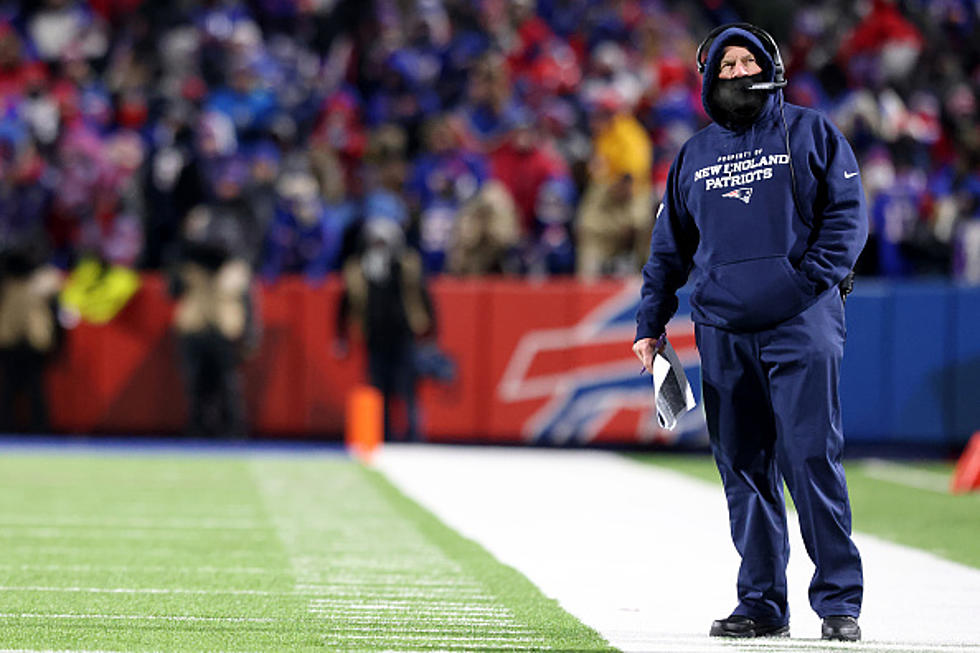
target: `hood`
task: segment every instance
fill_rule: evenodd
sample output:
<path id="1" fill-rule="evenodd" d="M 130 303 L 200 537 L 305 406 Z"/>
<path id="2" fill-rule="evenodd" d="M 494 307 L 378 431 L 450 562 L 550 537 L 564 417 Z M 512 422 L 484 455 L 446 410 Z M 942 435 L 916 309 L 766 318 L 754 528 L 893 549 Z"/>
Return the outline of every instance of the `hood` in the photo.
<path id="1" fill-rule="evenodd" d="M 719 66 L 724 48 L 729 45 L 742 45 L 754 53 L 761 68 L 763 81 L 772 82 L 774 78 L 774 64 L 771 56 L 758 38 L 751 33 L 741 28 L 734 27 L 724 31 L 716 37 L 709 47 L 702 83 L 702 105 L 711 119 L 723 127 L 730 128 L 726 121 L 711 104 L 708 99 L 717 80 Z M 762 113 L 768 112 L 772 107 L 777 90 L 769 93 L 770 97 L 765 108 Z"/>

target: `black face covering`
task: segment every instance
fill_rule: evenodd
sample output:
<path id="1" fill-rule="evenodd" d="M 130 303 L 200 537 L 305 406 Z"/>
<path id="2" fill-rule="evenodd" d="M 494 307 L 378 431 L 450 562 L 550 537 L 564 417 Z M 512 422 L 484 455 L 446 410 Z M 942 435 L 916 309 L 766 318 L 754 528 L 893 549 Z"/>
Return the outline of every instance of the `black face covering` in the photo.
<path id="1" fill-rule="evenodd" d="M 760 72 L 755 75 L 732 79 L 716 79 L 712 90 L 711 99 L 713 105 L 725 118 L 726 122 L 739 126 L 746 126 L 752 123 L 759 115 L 763 109 L 769 97 L 769 92 L 758 90 L 748 90 L 752 84 L 765 82 L 763 78 L 764 73 Z"/>

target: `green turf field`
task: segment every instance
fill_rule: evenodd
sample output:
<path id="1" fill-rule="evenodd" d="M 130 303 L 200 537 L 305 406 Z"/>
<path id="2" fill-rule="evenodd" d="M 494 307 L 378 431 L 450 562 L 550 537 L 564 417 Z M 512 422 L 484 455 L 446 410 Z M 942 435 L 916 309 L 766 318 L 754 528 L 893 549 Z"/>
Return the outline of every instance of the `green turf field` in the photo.
<path id="1" fill-rule="evenodd" d="M 343 458 L 314 454 L 300 456 L 27 454 L 13 450 L 0 456 L 0 642 L 5 649 L 166 650 L 523 650 L 527 649 L 606 650 L 603 638 L 549 601 L 519 573 L 498 563 L 478 545 L 457 535 L 400 493 L 376 473 Z"/>
<path id="2" fill-rule="evenodd" d="M 854 529 L 902 544 L 922 549 L 951 560 L 980 568 L 980 493 L 953 495 L 947 492 L 954 464 L 937 462 L 889 462 L 874 460 L 854 460 L 845 463 L 852 508 Z M 720 485 L 720 479 L 711 457 L 705 455 L 644 454 L 634 456 L 637 460 L 669 468 Z"/>

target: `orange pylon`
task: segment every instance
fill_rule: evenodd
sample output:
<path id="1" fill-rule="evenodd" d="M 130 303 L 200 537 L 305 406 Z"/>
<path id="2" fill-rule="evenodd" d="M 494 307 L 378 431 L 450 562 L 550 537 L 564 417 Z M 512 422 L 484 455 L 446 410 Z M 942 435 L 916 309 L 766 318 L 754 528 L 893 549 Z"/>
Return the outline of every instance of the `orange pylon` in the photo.
<path id="1" fill-rule="evenodd" d="M 956 493 L 964 493 L 980 488 L 980 431 L 973 434 L 956 465 L 951 483 L 951 492 Z"/>
<path id="2" fill-rule="evenodd" d="M 347 397 L 345 433 L 345 443 L 350 453 L 356 457 L 366 462 L 370 462 L 383 441 L 383 399 L 381 393 L 376 389 L 370 386 L 359 385 L 354 387 Z"/>

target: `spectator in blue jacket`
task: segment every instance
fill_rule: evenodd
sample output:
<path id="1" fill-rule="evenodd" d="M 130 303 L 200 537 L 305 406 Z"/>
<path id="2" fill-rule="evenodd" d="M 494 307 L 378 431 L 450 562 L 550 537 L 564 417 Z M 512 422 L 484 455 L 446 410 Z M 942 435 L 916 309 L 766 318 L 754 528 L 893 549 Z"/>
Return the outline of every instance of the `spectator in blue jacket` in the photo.
<path id="1" fill-rule="evenodd" d="M 336 268 L 336 261 L 340 250 L 342 230 L 331 228 L 327 207 L 321 198 L 316 179 L 309 173 L 295 172 L 284 175 L 278 186 L 280 199 L 266 237 L 261 273 L 266 280 L 273 281 L 283 273 L 301 273 L 310 281 L 321 281 L 329 271 Z"/>
<path id="2" fill-rule="evenodd" d="M 702 102 L 714 122 L 688 140 L 674 160 L 654 230 L 643 278 L 634 351 L 651 373 L 655 356 L 665 345 L 665 326 L 678 307 L 676 292 L 692 276 L 695 285 L 690 300 L 701 364 L 704 405 L 711 446 L 728 498 L 732 539 L 741 558 L 737 587 L 738 604 L 730 616 L 712 623 L 710 635 L 728 637 L 789 636 L 786 568 L 789 551 L 783 480 L 792 494 L 806 548 L 816 567 L 809 590 L 811 607 L 822 619 L 823 639 L 858 640 L 863 590 L 862 563 L 851 535 L 851 515 L 841 458 L 844 444 L 838 386 L 844 339 L 844 303 L 837 286 L 846 279 L 866 241 L 868 225 L 857 161 L 847 141 L 823 114 L 783 102 L 784 71 L 776 42 L 762 29 L 742 23 L 715 29 L 699 47 L 697 64 L 704 76 Z"/>
<path id="3" fill-rule="evenodd" d="M 464 148 L 449 116 L 438 116 L 426 123 L 425 134 L 426 151 L 419 157 L 409 180 L 407 188 L 410 206 L 419 216 L 420 245 L 426 272 L 439 274 L 444 268 L 452 228 L 459 209 L 477 193 L 490 174 L 485 156 Z"/>

